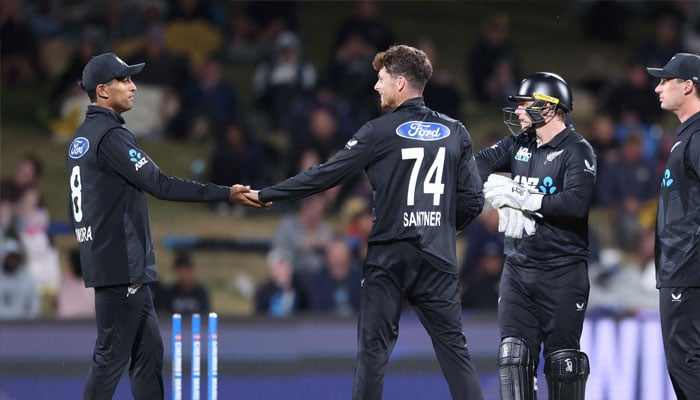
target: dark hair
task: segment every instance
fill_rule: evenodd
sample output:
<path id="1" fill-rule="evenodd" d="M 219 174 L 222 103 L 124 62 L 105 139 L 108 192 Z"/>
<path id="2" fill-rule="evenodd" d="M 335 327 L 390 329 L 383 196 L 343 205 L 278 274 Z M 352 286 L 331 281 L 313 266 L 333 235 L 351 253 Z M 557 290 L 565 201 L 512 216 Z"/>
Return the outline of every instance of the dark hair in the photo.
<path id="1" fill-rule="evenodd" d="M 433 71 L 432 65 L 424 51 L 407 45 L 394 45 L 385 51 L 377 54 L 372 63 L 375 70 L 378 71 L 384 67 L 388 73 L 394 77 L 399 76 L 403 76 L 408 82 L 409 86 L 422 92 Z"/>
<path id="2" fill-rule="evenodd" d="M 96 90 L 97 89 L 92 89 L 85 92 L 88 94 L 89 98 L 92 103 L 95 103 L 97 99 Z"/>
<path id="3" fill-rule="evenodd" d="M 192 263 L 191 258 L 189 253 L 185 251 L 181 251 L 176 254 L 174 264 L 174 269 L 185 268 L 187 268 L 192 267 Z"/>

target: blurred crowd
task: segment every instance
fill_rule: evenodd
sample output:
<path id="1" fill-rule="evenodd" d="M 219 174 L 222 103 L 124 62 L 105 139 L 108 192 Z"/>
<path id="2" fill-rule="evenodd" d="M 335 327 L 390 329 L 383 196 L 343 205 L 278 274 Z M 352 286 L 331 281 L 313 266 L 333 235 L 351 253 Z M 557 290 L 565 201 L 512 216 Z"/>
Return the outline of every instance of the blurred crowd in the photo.
<path id="1" fill-rule="evenodd" d="M 239 3 L 240 12 L 230 13 L 225 2 L 206 0 L 101 0 L 82 2 L 0 0 L 2 85 L 3 89 L 34 82 L 50 87 L 42 112 L 55 138 L 68 139 L 80 123 L 89 100 L 78 84 L 83 66 L 93 55 L 112 50 L 129 63 L 147 63 L 136 79 L 139 106 L 124 115 L 128 126 L 142 140 L 172 140 L 210 144 L 210 157 L 192 168 L 196 178 L 226 185 L 242 183 L 258 188 L 327 160 L 364 123 L 382 113 L 373 88 L 377 76 L 370 63 L 376 52 L 406 40 L 398 36 L 384 12 L 392 4 L 366 0 L 338 4 L 349 14 L 333 31 L 330 49 L 313 49 L 326 55 L 326 65 L 316 65 L 307 54 L 297 1 L 247 1 Z M 700 5 L 681 1 L 639 4 L 611 1 L 590 1 L 571 5 L 586 40 L 604 45 L 622 45 L 633 49 L 621 76 L 597 74 L 607 61 L 591 58 L 590 75 L 572 84 L 577 108 L 573 114 L 578 131 L 589 139 L 598 157 L 596 201 L 591 220 L 590 311 L 619 315 L 657 309 L 653 259 L 653 234 L 658 186 L 676 126 L 661 109 L 645 66 L 662 67 L 675 52 L 700 52 Z M 371 191 L 364 176 L 358 176 L 348 184 L 284 208 L 266 260 L 268 276 L 250 294 L 256 314 L 278 316 L 317 312 L 350 315 L 358 308 L 361 265 L 372 220 Z M 44 206 L 38 184 L 44 167 L 39 156 L 27 153 L 10 175 L 3 171 L 0 205 L 3 268 L 0 274 L 0 319 L 52 316 L 59 318 L 90 318 L 94 314 L 90 291 L 82 288 L 79 259 L 73 251 L 63 257 L 55 248 L 50 228 L 51 218 Z M 522 53 L 514 43 L 508 14 L 484 15 L 479 35 L 468 41 L 463 55 L 465 70 L 458 73 L 445 68 L 435 42 L 425 34 L 412 43 L 427 52 L 435 72 L 424 92 L 428 106 L 461 120 L 469 103 L 501 108 L 524 74 Z M 503 236 L 497 232 L 498 214 L 489 208 L 461 234 L 461 271 L 464 309 L 494 311 L 497 306 L 499 277 L 503 263 Z M 206 286 L 199 282 L 190 253 L 178 253 L 174 258 L 174 283 L 154 287 L 156 306 L 163 312 L 207 312 L 211 307 Z M 654 17 L 644 40 L 631 43 L 625 39 L 625 22 L 630 16 L 642 12 Z M 236 65 L 250 66 L 251 102 L 242 101 L 240 88 L 227 78 L 227 70 Z M 506 133 L 490 132 L 465 124 L 484 146 Z M 343 229 L 330 227 L 329 215 L 341 215 Z M 229 205 L 218 204 L 212 211 L 227 212 Z"/>

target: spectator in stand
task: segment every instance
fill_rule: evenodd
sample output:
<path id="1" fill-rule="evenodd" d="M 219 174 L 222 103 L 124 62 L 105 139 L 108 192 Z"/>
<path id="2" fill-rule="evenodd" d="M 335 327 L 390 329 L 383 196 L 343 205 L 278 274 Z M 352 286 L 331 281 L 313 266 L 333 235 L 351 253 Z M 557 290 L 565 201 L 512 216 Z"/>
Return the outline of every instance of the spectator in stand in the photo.
<path id="1" fill-rule="evenodd" d="M 64 27 L 64 19 L 61 15 L 63 11 L 60 2 L 49 0 L 39 0 L 25 8 L 27 15 L 27 20 L 36 36 L 41 40 L 49 40 L 61 34 Z"/>
<path id="2" fill-rule="evenodd" d="M 298 1 L 285 0 L 287 1 L 246 1 L 244 13 L 244 17 L 252 27 L 253 44 L 260 49 L 265 49 L 271 45 L 281 32 L 288 31 L 298 31 Z"/>
<path id="3" fill-rule="evenodd" d="M 337 238 L 327 244 L 326 250 L 325 265 L 315 276 L 310 291 L 311 310 L 315 312 L 328 313 L 339 316 L 348 316 L 354 314 L 359 308 L 360 296 L 361 266 L 357 259 L 353 258 L 350 247 L 345 239 Z"/>
<path id="4" fill-rule="evenodd" d="M 269 184 L 270 180 L 270 173 L 267 167 L 272 164 L 270 150 L 257 141 L 249 132 L 245 124 L 237 120 L 232 120 L 227 123 L 217 139 L 213 147 L 210 159 L 211 161 L 210 182 L 225 184 L 225 182 L 243 182 L 247 185 L 254 186 Z"/>
<path id="5" fill-rule="evenodd" d="M 63 102 L 67 99 L 76 96 L 84 97 L 84 92 L 78 84 L 81 76 L 83 67 L 93 56 L 97 54 L 98 44 L 97 38 L 92 35 L 85 34 L 74 48 L 66 67 L 53 83 L 50 96 L 50 111 L 53 117 L 65 117 L 62 112 L 63 110 Z"/>
<path id="6" fill-rule="evenodd" d="M 621 114 L 620 118 L 616 120 L 615 129 L 615 135 L 621 144 L 631 135 L 640 135 L 642 139 L 643 144 L 642 157 L 653 162 L 657 162 L 659 157 L 659 147 L 661 138 L 663 133 L 659 126 L 655 124 L 650 124 L 643 122 L 639 113 L 631 110 L 627 110 Z"/>
<path id="7" fill-rule="evenodd" d="M 615 230 L 616 245 L 620 248 L 627 250 L 634 250 L 639 240 L 639 216 L 643 209 L 656 199 L 660 180 L 656 164 L 642 157 L 643 141 L 640 135 L 632 134 L 624 141 L 620 150 L 620 158 L 609 165 L 604 173 L 600 174 L 598 183 L 596 187 L 597 197 L 600 201 L 600 206 L 604 208 L 610 216 L 612 224 Z"/>
<path id="8" fill-rule="evenodd" d="M 288 154 L 285 164 L 281 170 L 286 172 L 290 176 L 307 169 L 311 166 L 320 164 L 324 153 L 330 155 L 340 149 L 358 127 L 353 118 L 351 106 L 346 100 L 340 97 L 327 85 L 322 85 L 317 87 L 311 96 L 301 98 L 293 104 L 287 116 L 287 120 L 283 125 L 283 130 L 291 135 L 291 150 Z M 342 192 L 341 199 L 346 196 L 348 190 L 353 190 L 362 173 L 356 178 L 337 189 Z"/>
<path id="9" fill-rule="evenodd" d="M 503 254 L 504 240 L 503 234 L 498 231 L 498 211 L 486 203 L 483 212 L 463 231 L 463 236 L 466 240 L 466 245 L 460 268 L 460 288 L 462 305 L 463 309 L 480 310 L 497 310 L 498 289 L 504 258 Z"/>
<path id="10" fill-rule="evenodd" d="M 665 113 L 658 106 L 658 97 L 653 91 L 653 84 L 643 65 L 635 61 L 630 61 L 626 68 L 624 81 L 611 83 L 607 89 L 603 89 L 601 96 L 602 111 L 610 112 L 615 121 L 622 121 L 630 117 L 625 114 L 632 114 L 638 117 L 639 121 L 646 125 L 657 123 Z"/>
<path id="11" fill-rule="evenodd" d="M 460 272 L 462 279 L 462 283 L 465 284 L 466 276 L 478 269 L 480 261 L 487 247 L 503 249 L 504 239 L 504 234 L 498 231 L 498 211 L 488 204 L 485 204 L 482 212 L 463 232 L 462 237 L 466 239 L 466 244 L 460 267 Z"/>
<path id="12" fill-rule="evenodd" d="M 324 106 L 318 106 L 309 112 L 308 118 L 298 131 L 292 137 L 291 165 L 299 165 L 300 157 L 303 152 L 310 149 L 314 151 L 321 160 L 326 160 L 337 151 L 343 147 L 347 139 L 340 134 L 337 120 L 332 111 Z M 296 173 L 291 171 L 291 175 Z"/>
<path id="13" fill-rule="evenodd" d="M 33 153 L 25 153 L 15 167 L 14 177 L 3 180 L 1 189 L 3 201 L 10 210 L 9 225 L 4 228 L 13 232 L 19 239 L 24 249 L 23 261 L 34 280 L 46 305 L 53 304 L 55 295 L 60 281 L 60 265 L 58 253 L 54 247 L 48 232 L 50 221 L 50 217 L 39 189 L 39 182 L 43 173 L 43 161 Z"/>
<path id="14" fill-rule="evenodd" d="M 209 181 L 220 184 L 240 182 L 253 187 L 261 187 L 271 182 L 271 174 L 269 168 L 274 158 L 272 152 L 254 139 L 248 132 L 244 124 L 234 120 L 226 124 L 219 138 L 215 141 L 210 157 L 210 172 Z M 216 210 L 227 210 L 231 205 L 225 202 L 216 204 Z"/>
<path id="15" fill-rule="evenodd" d="M 32 190 L 38 190 L 38 185 L 43 172 L 43 162 L 37 155 L 32 152 L 26 152 L 15 166 L 13 177 L 4 177 L 0 182 L 0 198 L 13 203 L 17 202 L 25 191 Z"/>
<path id="16" fill-rule="evenodd" d="M 171 121 L 169 132 L 172 136 L 182 139 L 188 139 L 192 138 L 201 139 L 210 135 L 217 127 L 222 126 L 229 120 L 239 115 L 239 102 L 236 88 L 224 81 L 220 62 L 214 59 L 208 59 L 198 72 L 196 81 L 185 91 L 180 110 Z"/>
<path id="17" fill-rule="evenodd" d="M 0 61 L 1 83 L 2 87 L 13 86 L 19 83 L 34 82 L 38 72 L 36 68 L 37 62 L 37 39 L 31 27 L 23 17 L 20 2 L 16 0 L 1 0 L 0 5 L 0 37 L 2 37 L 2 46 L 0 46 Z"/>
<path id="18" fill-rule="evenodd" d="M 372 88 L 377 76 L 371 65 L 374 56 L 378 49 L 361 34 L 356 32 L 347 36 L 343 41 L 339 43 L 332 54 L 332 58 L 324 75 L 324 79 L 339 96 L 351 104 L 353 120 L 357 126 L 380 115 L 381 111 Z"/>
<path id="19" fill-rule="evenodd" d="M 294 268 L 292 264 L 292 255 L 287 250 L 279 248 L 274 248 L 267 254 L 267 263 L 269 270 L 269 276 L 267 280 L 257 288 L 255 296 L 255 312 L 259 315 L 267 315 L 275 317 L 285 317 L 302 312 L 308 309 L 308 298 L 307 289 L 303 287 L 294 273 Z"/>
<path id="20" fill-rule="evenodd" d="M 394 43 L 394 35 L 390 26 L 385 23 L 380 14 L 379 2 L 372 0 L 356 0 L 353 9 L 353 14 L 348 18 L 342 22 L 336 34 L 334 42 L 333 53 L 347 42 L 349 38 L 355 35 L 359 35 L 378 52 L 386 49 Z"/>
<path id="21" fill-rule="evenodd" d="M 654 67 L 661 67 L 674 55 L 683 51 L 682 40 L 680 32 L 682 22 L 680 18 L 672 13 L 666 12 L 661 12 L 656 17 L 655 28 L 652 36 L 647 38 L 639 44 L 635 51 L 635 58 L 643 65 Z"/>
<path id="22" fill-rule="evenodd" d="M 486 19 L 483 24 L 481 34 L 471 48 L 468 54 L 467 61 L 469 81 L 475 100 L 482 102 L 489 102 L 495 105 L 503 105 L 508 96 L 517 90 L 519 71 L 519 60 L 514 46 L 511 42 L 509 36 L 509 18 L 503 14 L 497 14 Z"/>
<path id="23" fill-rule="evenodd" d="M 615 125 L 613 117 L 609 114 L 605 113 L 596 113 L 592 118 L 590 129 L 587 131 L 591 132 L 589 141 L 595 152 L 597 159 L 597 166 L 599 171 L 604 171 L 609 164 L 617 160 L 620 146 L 619 141 L 615 135 Z"/>
<path id="24" fill-rule="evenodd" d="M 217 4 L 208 0 L 168 0 L 169 4 L 167 8 L 165 27 L 165 34 L 169 50 L 176 54 L 181 54 L 186 56 L 193 71 L 200 71 L 206 62 L 219 54 L 224 40 L 223 33 L 218 25 L 223 24 Z"/>
<path id="25" fill-rule="evenodd" d="M 286 120 L 283 124 L 282 129 L 291 134 L 293 139 L 299 136 L 308 135 L 308 122 L 312 113 L 319 108 L 323 108 L 327 110 L 332 114 L 336 121 L 338 133 L 345 141 L 350 138 L 359 126 L 355 122 L 352 117 L 352 111 L 350 103 L 346 100 L 338 96 L 327 83 L 320 83 L 315 88 L 311 95 L 298 98 L 292 105 Z"/>
<path id="26" fill-rule="evenodd" d="M 254 73 L 254 89 L 257 107 L 263 111 L 269 119 L 274 129 L 281 128 L 282 122 L 286 120 L 290 107 L 299 97 L 307 95 L 314 88 L 317 78 L 316 69 L 312 63 L 303 57 L 301 49 L 301 42 L 297 34 L 290 31 L 286 31 L 279 34 L 274 43 L 271 60 L 265 61 L 257 66 Z"/>
<path id="27" fill-rule="evenodd" d="M 682 34 L 682 39 L 683 47 L 686 51 L 697 54 L 700 54 L 700 5 L 696 2 L 688 2 L 686 3 L 676 3 L 685 17 L 685 22 L 683 23 Z"/>
<path id="28" fill-rule="evenodd" d="M 94 294 L 94 290 L 85 287 L 83 281 L 79 250 L 76 248 L 69 250 L 68 259 L 68 263 L 63 272 L 61 281 L 56 298 L 56 308 L 55 317 L 61 319 L 84 318 L 95 319 Z"/>
<path id="29" fill-rule="evenodd" d="M 127 123 L 136 136 L 147 136 L 160 138 L 164 136 L 171 121 L 180 108 L 184 91 L 192 85 L 192 77 L 188 58 L 174 53 L 166 46 L 165 29 L 161 24 L 157 23 L 150 26 L 141 47 L 137 49 L 135 53 L 130 56 L 126 62 L 136 64 L 144 62 L 150 66 L 138 75 L 139 91 L 139 101 L 142 106 L 133 110 L 124 117 Z"/>
<path id="30" fill-rule="evenodd" d="M 367 252 L 368 240 L 372 227 L 374 218 L 371 203 L 371 196 L 358 194 L 354 194 L 344 201 L 341 214 L 345 223 L 345 231 L 346 239 L 354 257 L 359 260 L 364 260 Z"/>
<path id="31" fill-rule="evenodd" d="M 324 216 L 328 201 L 323 195 L 315 195 L 301 201 L 298 212 L 286 215 L 277 226 L 273 241 L 273 248 L 282 248 L 292 253 L 292 262 L 295 274 L 299 276 L 303 285 L 309 287 L 315 274 L 323 268 L 325 248 L 335 235 L 331 226 L 324 221 Z"/>
<path id="32" fill-rule="evenodd" d="M 156 291 L 155 300 L 154 302 L 157 312 L 165 314 L 179 313 L 185 315 L 190 315 L 196 313 L 203 315 L 208 315 L 210 308 L 209 298 L 207 290 L 203 285 L 199 283 L 196 276 L 195 267 L 192 261 L 191 256 L 187 253 L 180 253 L 176 255 L 173 267 L 175 275 L 175 280 L 171 285 L 162 287 Z"/>
<path id="33" fill-rule="evenodd" d="M 144 39 L 143 46 L 139 48 L 126 60 L 127 64 L 133 64 L 145 62 L 149 67 L 141 72 L 138 78 L 140 91 L 144 84 L 165 87 L 172 91 L 179 96 L 191 84 L 193 79 L 190 66 L 187 57 L 173 53 L 167 46 L 165 32 L 165 28 L 162 24 L 158 23 L 150 26 Z"/>
<path id="34" fill-rule="evenodd" d="M 201 19 L 214 23 L 212 16 L 211 9 L 211 2 L 208 0 L 168 0 L 168 8 L 169 12 L 167 16 L 167 20 L 194 20 Z"/>
<path id="35" fill-rule="evenodd" d="M 639 240 L 631 257 L 623 258 L 622 253 L 617 250 L 607 250 L 608 263 L 612 260 L 612 265 L 604 265 L 601 271 L 594 271 L 591 281 L 591 294 L 589 304 L 589 311 L 596 313 L 611 313 L 617 316 L 622 316 L 646 312 L 658 313 L 659 295 L 656 285 L 654 258 L 654 243 L 655 233 L 653 228 L 645 228 L 640 233 Z"/>
<path id="36" fill-rule="evenodd" d="M 632 14 L 625 3 L 632 3 L 628 2 L 606 0 L 593 0 L 595 1 L 577 2 L 576 5 L 580 7 L 581 26 L 586 39 L 593 41 L 599 41 L 611 43 L 617 43 L 622 42 L 625 38 L 626 25 Z"/>
<path id="37" fill-rule="evenodd" d="M 431 78 L 427 83 L 423 95 L 426 103 L 431 104 L 432 109 L 452 117 L 458 119 L 461 113 L 461 107 L 462 97 L 456 87 L 452 74 L 447 70 L 440 67 L 437 51 L 435 44 L 431 39 L 425 37 L 420 39 L 417 47 L 424 51 L 433 64 L 434 71 Z"/>
<path id="38" fill-rule="evenodd" d="M 476 268 L 462 276 L 462 307 L 469 310 L 478 311 L 486 310 L 494 312 L 498 309 L 499 289 L 500 279 L 504 261 L 502 243 L 500 246 L 494 242 L 489 242 L 480 252 L 480 256 L 476 261 Z"/>
<path id="39" fill-rule="evenodd" d="M 38 317 L 40 310 L 40 298 L 34 281 L 31 275 L 25 266 L 22 247 L 19 241 L 13 238 L 5 238 L 4 242 L 0 251 L 2 255 L 2 269 L 0 272 L 0 320 L 27 319 L 32 319 Z"/>

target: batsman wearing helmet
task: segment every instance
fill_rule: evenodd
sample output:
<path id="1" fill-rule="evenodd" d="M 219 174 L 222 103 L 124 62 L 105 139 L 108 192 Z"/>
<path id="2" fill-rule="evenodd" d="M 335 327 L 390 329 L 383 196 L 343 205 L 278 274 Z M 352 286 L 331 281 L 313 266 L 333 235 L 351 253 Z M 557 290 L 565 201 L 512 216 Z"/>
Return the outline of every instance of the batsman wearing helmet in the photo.
<path id="1" fill-rule="evenodd" d="M 568 123 L 567 114 L 573 110 L 572 93 L 565 80 L 553 73 L 537 72 L 523 79 L 516 94 L 508 97 L 517 107 L 504 108 L 504 122 L 512 134 L 476 155 L 478 169 L 484 184 L 484 196 L 499 212 L 499 230 L 506 235 L 505 250 L 506 259 L 500 283 L 498 311 L 501 340 L 498 356 L 501 400 L 531 400 L 536 398 L 536 373 L 542 344 L 545 363 L 544 368 L 550 400 L 583 400 L 589 369 L 588 356 L 580 350 L 580 339 L 589 293 L 589 283 L 587 271 L 588 246 L 588 215 L 594 193 L 596 162 L 592 146 Z"/>

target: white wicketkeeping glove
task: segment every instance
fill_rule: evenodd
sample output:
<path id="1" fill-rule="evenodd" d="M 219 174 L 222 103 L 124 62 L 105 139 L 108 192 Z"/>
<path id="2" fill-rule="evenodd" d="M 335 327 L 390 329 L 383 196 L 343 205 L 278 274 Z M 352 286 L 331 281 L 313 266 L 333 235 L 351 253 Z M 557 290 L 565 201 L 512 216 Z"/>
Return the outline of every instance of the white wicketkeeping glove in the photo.
<path id="1" fill-rule="evenodd" d="M 534 219 L 532 216 L 523 214 L 525 218 L 524 225 L 524 232 L 528 235 L 534 235 L 536 231 L 536 223 Z"/>
<path id="2" fill-rule="evenodd" d="M 483 190 L 485 198 L 493 207 L 499 209 L 503 207 L 509 207 L 521 210 L 527 213 L 534 213 L 541 208 L 542 201 L 544 194 L 530 189 L 506 177 L 492 173 L 484 184 Z"/>
<path id="3" fill-rule="evenodd" d="M 499 216 L 499 224 L 498 228 L 499 232 L 503 232 L 505 236 L 518 239 L 522 238 L 524 232 L 528 235 L 534 235 L 536 228 L 536 224 L 533 218 L 525 214 L 520 210 L 505 206 L 497 209 Z"/>

